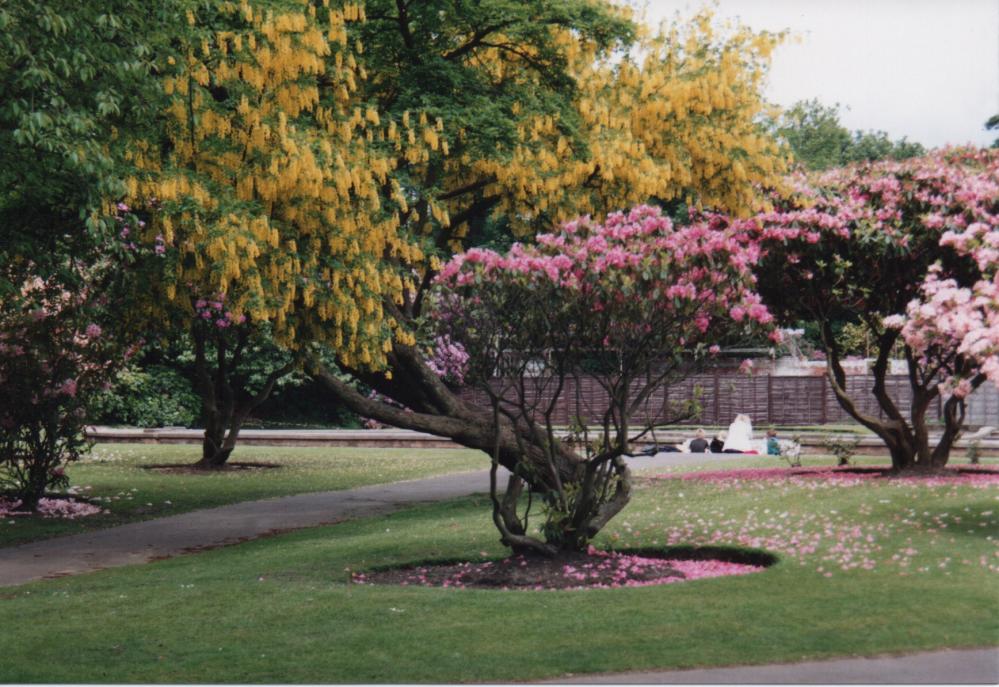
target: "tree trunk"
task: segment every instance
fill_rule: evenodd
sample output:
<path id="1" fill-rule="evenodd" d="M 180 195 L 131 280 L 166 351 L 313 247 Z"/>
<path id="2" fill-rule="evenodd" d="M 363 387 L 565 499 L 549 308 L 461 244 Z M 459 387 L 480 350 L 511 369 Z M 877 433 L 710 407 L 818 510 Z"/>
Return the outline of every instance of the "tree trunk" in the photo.
<path id="1" fill-rule="evenodd" d="M 206 427 L 202 445 L 202 458 L 195 464 L 195 468 L 210 470 L 223 468 L 235 447 L 235 440 L 227 437 L 224 427 L 220 426 L 216 428 Z"/>
<path id="2" fill-rule="evenodd" d="M 358 414 L 394 426 L 447 437 L 464 446 L 481 450 L 492 457 L 491 488 L 494 521 L 504 543 L 515 550 L 547 554 L 563 549 L 578 549 L 626 505 L 630 497 L 630 474 L 619 455 L 588 462 L 560 441 L 552 443 L 543 428 L 517 423 L 501 414 L 465 402 L 452 392 L 420 361 L 416 352 L 397 346 L 392 359 L 393 382 L 404 387 L 398 390 L 383 378 L 370 380 L 379 392 L 394 399 L 405 398 L 409 408 L 402 409 L 383 403 L 362 394 L 338 378 L 314 359 L 310 371 L 339 401 Z M 566 493 L 566 484 L 583 490 L 579 507 L 566 514 L 565 523 L 572 524 L 579 536 L 548 537 L 545 543 L 527 535 L 524 521 L 517 514 L 517 500 L 526 483 L 529 493 L 537 494 L 543 499 Z M 611 495 L 586 492 L 587 485 L 605 485 L 596 476 L 614 476 L 614 489 Z M 496 468 L 501 465 L 514 474 L 503 497 L 498 496 Z"/>
<path id="3" fill-rule="evenodd" d="M 886 444 L 891 456 L 893 473 L 930 471 L 944 468 L 948 463 L 950 451 L 961 433 L 965 414 L 965 401 L 951 396 L 944 405 L 944 430 L 936 446 L 931 448 L 926 415 L 933 402 L 940 395 L 934 379 L 921 380 L 914 359 L 909 355 L 909 383 L 913 393 L 908 422 L 887 392 L 886 383 L 889 351 L 895 340 L 887 335 L 880 343 L 879 355 L 872 370 L 874 381 L 872 392 L 886 420 L 862 412 L 846 391 L 846 376 L 840 364 L 838 353 L 832 344 L 832 336 L 827 331 L 824 341 L 829 352 L 827 360 L 827 375 L 840 406 L 855 420 L 871 430 Z"/>
<path id="4" fill-rule="evenodd" d="M 215 470 L 224 468 L 235 447 L 240 430 L 252 411 L 269 397 L 277 381 L 295 369 L 301 362 L 295 358 L 281 367 L 270 372 L 261 389 L 253 396 L 241 388 L 235 388 L 234 376 L 249 337 L 247 332 L 241 331 L 235 346 L 230 352 L 223 334 L 215 337 L 216 365 L 210 371 L 206 353 L 207 334 L 196 324 L 192 327 L 192 335 L 195 345 L 195 367 L 198 382 L 197 389 L 202 399 L 202 411 L 206 425 L 202 445 L 202 458 L 193 466 L 198 469 Z"/>

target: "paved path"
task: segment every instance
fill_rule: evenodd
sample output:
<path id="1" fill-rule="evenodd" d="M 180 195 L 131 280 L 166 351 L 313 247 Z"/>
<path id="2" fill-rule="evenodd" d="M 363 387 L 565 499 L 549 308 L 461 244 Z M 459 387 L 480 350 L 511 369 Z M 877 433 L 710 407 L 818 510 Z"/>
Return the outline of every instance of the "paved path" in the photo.
<path id="1" fill-rule="evenodd" d="M 136 564 L 206 548 L 235 543 L 276 532 L 387 513 L 412 504 L 437 501 L 488 491 L 487 470 L 338 491 L 313 493 L 236 504 L 0 549 L 0 587 L 14 586 L 42 578 L 84 573 L 105 568 Z M 839 660 L 763 666 L 572 676 L 552 682 L 570 683 L 751 684 L 851 684 L 874 683 L 947 684 L 999 683 L 999 649 L 977 650 L 936 652 L 906 656 Z M 632 458 L 628 463 L 635 469 L 738 460 L 744 456 L 663 453 L 656 456 Z"/>
<path id="2" fill-rule="evenodd" d="M 545 682 L 555 684 L 823 684 L 993 684 L 999 682 L 999 648 L 965 650 L 948 650 L 905 655 L 803 662 L 799 663 L 703 669 L 576 675 Z"/>

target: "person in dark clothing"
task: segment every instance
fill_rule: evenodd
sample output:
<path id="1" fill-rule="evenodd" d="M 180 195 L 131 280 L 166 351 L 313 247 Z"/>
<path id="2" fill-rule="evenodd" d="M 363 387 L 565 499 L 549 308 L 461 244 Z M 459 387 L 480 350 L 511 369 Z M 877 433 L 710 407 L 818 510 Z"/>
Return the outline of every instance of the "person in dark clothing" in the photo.
<path id="1" fill-rule="evenodd" d="M 708 449 L 709 443 L 705 438 L 705 434 L 704 430 L 699 428 L 695 434 L 695 438 L 689 442 L 689 451 L 693 453 L 703 453 Z"/>
<path id="2" fill-rule="evenodd" d="M 727 437 L 727 433 L 723 430 L 718 433 L 714 439 L 710 442 L 709 449 L 711 453 L 722 453 L 723 451 L 724 443 Z"/>

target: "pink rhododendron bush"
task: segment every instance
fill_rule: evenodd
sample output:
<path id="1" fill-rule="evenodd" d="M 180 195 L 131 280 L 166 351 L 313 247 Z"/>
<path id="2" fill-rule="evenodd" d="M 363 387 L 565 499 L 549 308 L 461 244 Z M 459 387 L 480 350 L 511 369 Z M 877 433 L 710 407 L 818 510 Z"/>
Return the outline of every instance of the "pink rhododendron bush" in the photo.
<path id="1" fill-rule="evenodd" d="M 750 268 L 760 255 L 754 243 L 740 240 L 740 233 L 713 219 L 678 227 L 656 207 L 642 206 L 609 215 L 603 223 L 584 217 L 564 224 L 557 232 L 537 236 L 534 245 L 515 244 L 505 254 L 483 249 L 469 249 L 443 266 L 437 278 L 425 340 L 434 341 L 431 370 L 476 387 L 493 416 L 485 447 L 494 448 L 492 491 L 495 521 L 504 541 L 516 549 L 552 554 L 556 550 L 580 550 L 629 501 L 630 474 L 623 458 L 631 435 L 647 432 L 653 425 L 691 416 L 695 409 L 673 407 L 652 397 L 663 385 L 676 382 L 726 337 L 768 330 L 772 317 L 755 292 Z M 593 401 L 585 417 L 575 418 L 578 431 L 564 439 L 557 435 L 552 410 L 582 371 L 604 389 L 606 401 Z M 527 513 L 517 513 L 517 498 L 526 484 L 541 497 L 544 542 L 527 534 Z M 495 468 L 501 464 L 514 473 L 501 501 L 496 485 Z"/>
<path id="2" fill-rule="evenodd" d="M 0 494 L 18 500 L 20 510 L 34 511 L 47 490 L 65 487 L 69 484 L 63 467 L 90 448 L 83 433 L 88 405 L 97 393 L 108 385 L 112 375 L 123 359 L 120 349 L 99 323 L 109 299 L 84 289 L 72 290 L 56 281 L 33 278 L 23 282 L 19 292 L 6 297 L 0 305 Z"/>
<path id="3" fill-rule="evenodd" d="M 950 149 L 919 158 L 853 166 L 795 180 L 798 195 L 778 200 L 775 209 L 745 220 L 732 220 L 730 226 L 743 229 L 745 241 L 759 244 L 761 258 L 754 269 L 765 304 L 784 326 L 804 321 L 817 323 L 826 355 L 828 376 L 839 404 L 850 416 L 877 434 L 889 448 L 895 470 L 934 469 L 946 465 L 952 447 L 963 429 L 967 396 L 983 383 L 999 383 L 999 150 Z M 848 388 L 842 363 L 846 353 L 834 330 L 845 321 L 861 325 L 876 350 L 872 371 L 874 382 L 870 396 Z M 907 362 L 913 402 L 907 412 L 897 406 L 885 383 L 890 361 L 900 348 Z M 931 442 L 928 409 L 940 407 L 943 430 Z"/>
<path id="4" fill-rule="evenodd" d="M 758 562 L 739 562 L 708 557 L 686 558 L 663 554 L 656 556 L 649 553 L 607 552 L 590 547 L 586 553 L 564 554 L 556 558 L 518 555 L 495 561 L 469 562 L 441 565 L 425 565 L 412 568 L 353 574 L 352 581 L 359 584 L 390 584 L 455 588 L 487 588 L 509 590 L 580 589 L 638 587 L 667 584 L 706 578 L 749 574 L 762 571 L 773 560 L 757 554 Z M 750 553 L 743 558 L 754 558 Z M 730 557 L 740 557 L 734 553 Z"/>

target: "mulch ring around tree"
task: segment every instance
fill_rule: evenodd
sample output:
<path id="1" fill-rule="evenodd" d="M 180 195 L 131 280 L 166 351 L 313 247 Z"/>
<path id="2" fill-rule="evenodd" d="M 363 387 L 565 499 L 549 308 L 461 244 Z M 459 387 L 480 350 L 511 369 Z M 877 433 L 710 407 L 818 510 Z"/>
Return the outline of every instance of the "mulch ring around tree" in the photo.
<path id="1" fill-rule="evenodd" d="M 588 552 L 567 552 L 553 558 L 536 555 L 518 555 L 499 560 L 430 562 L 414 566 L 379 569 L 351 574 L 354 584 L 442 587 L 449 588 L 508 590 L 573 590 L 661 585 L 703 578 L 760 572 L 777 561 L 776 557 L 765 552 L 715 547 L 678 547 L 607 552 L 590 547 Z"/>
<path id="2" fill-rule="evenodd" d="M 145 469 L 152 470 L 166 474 L 177 474 L 206 475 L 230 472 L 241 472 L 281 468 L 281 464 L 256 462 L 227 462 L 221 466 L 213 468 L 201 468 L 191 464 L 154 464 L 141 466 Z"/>

